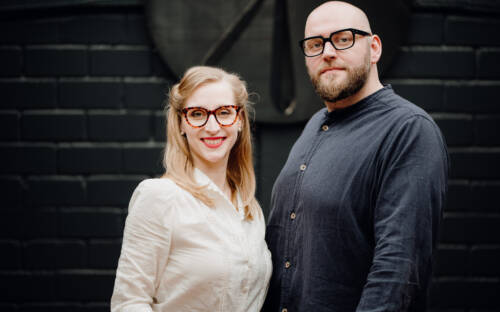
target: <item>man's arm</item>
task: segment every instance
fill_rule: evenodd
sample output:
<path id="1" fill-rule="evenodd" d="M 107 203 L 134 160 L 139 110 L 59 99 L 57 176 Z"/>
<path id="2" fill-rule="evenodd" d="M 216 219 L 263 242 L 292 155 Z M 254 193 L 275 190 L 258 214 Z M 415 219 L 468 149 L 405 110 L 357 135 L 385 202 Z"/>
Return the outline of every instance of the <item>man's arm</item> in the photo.
<path id="1" fill-rule="evenodd" d="M 411 117 L 395 132 L 391 134 L 391 140 L 382 157 L 380 175 L 378 181 L 378 194 L 373 214 L 373 231 L 375 242 L 373 261 L 356 311 L 405 311 L 413 304 L 417 295 L 425 292 L 430 281 L 432 270 L 432 259 L 447 188 L 448 162 L 445 144 L 436 125 L 426 117 L 417 115 Z"/>

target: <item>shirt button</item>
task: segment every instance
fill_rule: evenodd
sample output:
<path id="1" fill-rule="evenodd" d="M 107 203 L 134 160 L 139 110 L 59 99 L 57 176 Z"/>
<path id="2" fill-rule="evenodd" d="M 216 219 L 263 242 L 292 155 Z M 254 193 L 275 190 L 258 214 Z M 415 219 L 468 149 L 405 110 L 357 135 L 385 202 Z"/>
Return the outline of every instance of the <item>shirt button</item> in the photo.
<path id="1" fill-rule="evenodd" d="M 305 164 L 301 164 L 300 166 L 300 170 L 303 171 L 305 170 L 307 166 Z"/>
<path id="2" fill-rule="evenodd" d="M 290 215 L 290 217 L 293 221 L 296 217 L 296 215 L 293 211 Z"/>
<path id="3" fill-rule="evenodd" d="M 327 131 L 329 129 L 328 125 L 323 125 L 322 128 L 323 131 Z"/>
<path id="4" fill-rule="evenodd" d="M 283 312 L 287 312 L 289 311 L 285 308 L 284 308 L 280 311 Z"/>
<path id="5" fill-rule="evenodd" d="M 290 268 L 291 264 L 289 261 L 286 261 L 285 263 L 285 267 L 286 269 Z"/>

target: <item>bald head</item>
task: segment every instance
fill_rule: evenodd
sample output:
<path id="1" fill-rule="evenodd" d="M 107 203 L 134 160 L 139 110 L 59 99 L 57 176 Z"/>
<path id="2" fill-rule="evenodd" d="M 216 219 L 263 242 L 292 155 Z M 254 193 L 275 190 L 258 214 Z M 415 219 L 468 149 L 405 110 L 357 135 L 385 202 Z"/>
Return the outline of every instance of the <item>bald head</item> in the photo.
<path id="1" fill-rule="evenodd" d="M 366 31 L 371 33 L 370 25 L 366 14 L 359 8 L 346 2 L 340 1 L 330 1 L 322 4 L 313 10 L 309 15 L 306 22 L 305 31 L 305 37 L 313 36 L 322 34 L 326 36 L 333 31 L 346 28 L 354 28 Z M 332 22 L 336 25 L 337 29 L 331 29 Z"/>

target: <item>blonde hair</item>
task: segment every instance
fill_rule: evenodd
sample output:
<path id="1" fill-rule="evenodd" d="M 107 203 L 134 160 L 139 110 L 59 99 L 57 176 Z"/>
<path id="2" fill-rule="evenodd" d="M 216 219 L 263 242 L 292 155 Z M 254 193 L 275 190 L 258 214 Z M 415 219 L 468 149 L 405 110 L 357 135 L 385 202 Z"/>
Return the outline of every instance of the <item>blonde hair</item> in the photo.
<path id="1" fill-rule="evenodd" d="M 168 97 L 168 103 L 166 113 L 167 117 L 167 142 L 163 162 L 166 171 L 164 176 L 169 178 L 181 187 L 189 192 L 208 206 L 213 207 L 214 203 L 212 198 L 206 193 L 206 186 L 201 186 L 194 180 L 194 167 L 188 143 L 185 137 L 181 135 L 182 110 L 186 101 L 200 86 L 221 81 L 228 82 L 232 88 L 236 105 L 241 107 L 238 118 L 241 122 L 241 130 L 229 156 L 226 176 L 233 195 L 239 191 L 243 203 L 245 218 L 251 220 L 262 212 L 260 207 L 255 197 L 256 184 L 252 158 L 252 141 L 248 115 L 249 107 L 248 94 L 245 82 L 237 75 L 218 68 L 203 66 L 195 66 L 187 70 L 181 80 L 171 88 Z"/>

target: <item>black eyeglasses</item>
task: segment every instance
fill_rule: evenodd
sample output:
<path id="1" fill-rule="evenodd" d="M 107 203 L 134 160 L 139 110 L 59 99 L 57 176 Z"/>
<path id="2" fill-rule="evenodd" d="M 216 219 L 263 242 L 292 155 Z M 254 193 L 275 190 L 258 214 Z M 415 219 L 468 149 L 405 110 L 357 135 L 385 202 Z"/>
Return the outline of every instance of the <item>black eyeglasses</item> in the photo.
<path id="1" fill-rule="evenodd" d="M 355 36 L 356 34 L 364 36 L 371 36 L 371 33 L 356 29 L 352 28 L 348 28 L 332 32 L 328 38 L 318 36 L 308 37 L 298 42 L 300 46 L 304 55 L 308 57 L 311 57 L 319 55 L 323 53 L 326 42 L 330 42 L 336 50 L 343 50 L 351 48 L 355 43 Z"/>
<path id="2" fill-rule="evenodd" d="M 189 107 L 182 109 L 182 113 L 183 113 L 186 120 L 189 125 L 195 128 L 200 128 L 206 125 L 211 114 L 213 114 L 215 118 L 219 125 L 223 127 L 227 127 L 233 125 L 236 121 L 241 107 L 234 105 L 228 105 L 222 106 L 214 110 L 208 110 L 202 107 Z"/>

